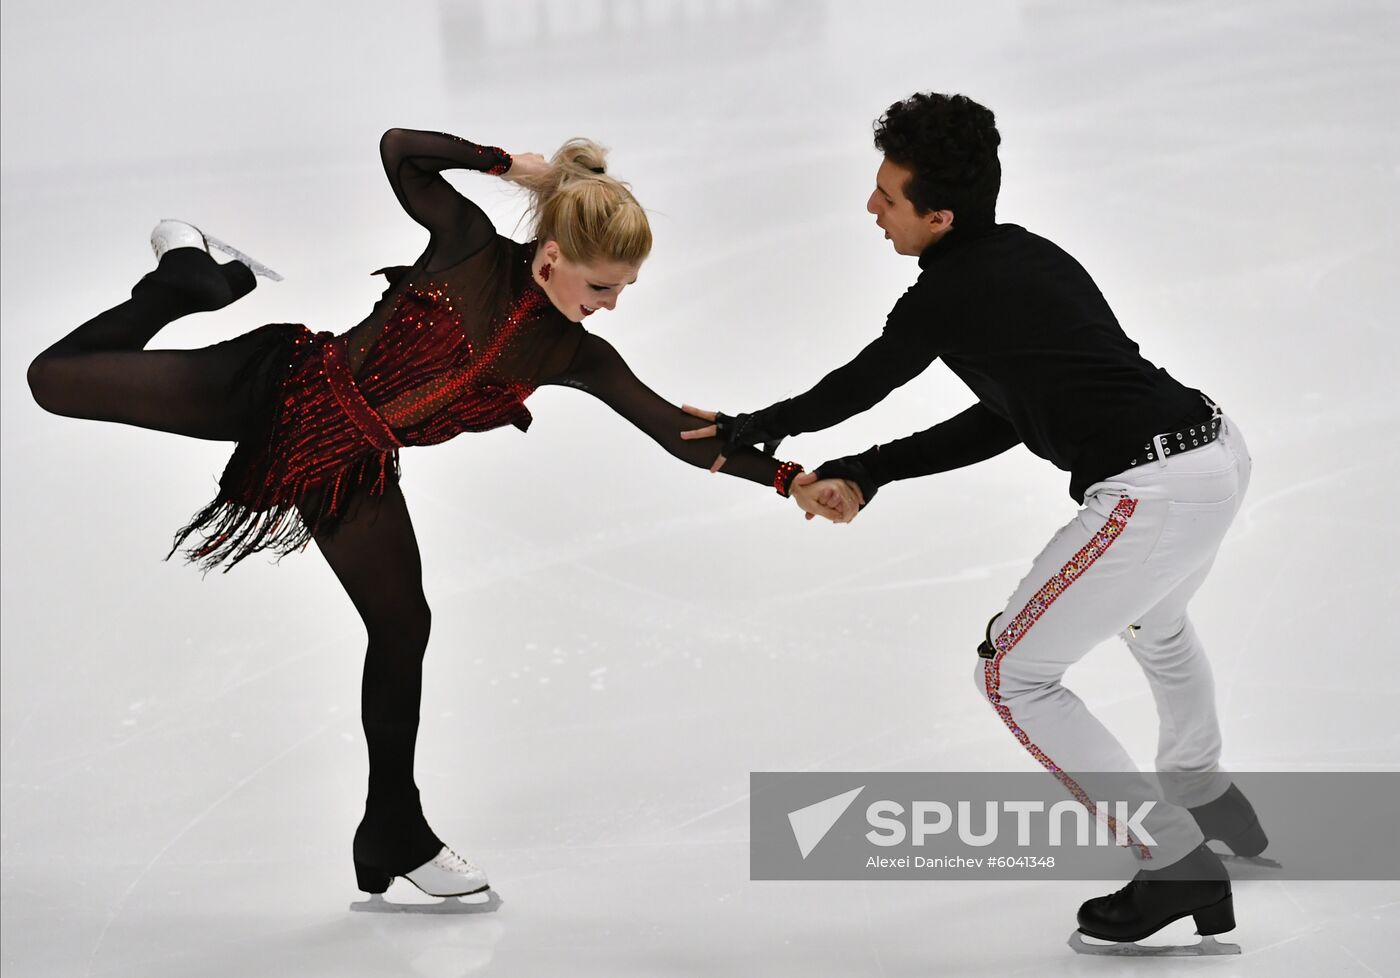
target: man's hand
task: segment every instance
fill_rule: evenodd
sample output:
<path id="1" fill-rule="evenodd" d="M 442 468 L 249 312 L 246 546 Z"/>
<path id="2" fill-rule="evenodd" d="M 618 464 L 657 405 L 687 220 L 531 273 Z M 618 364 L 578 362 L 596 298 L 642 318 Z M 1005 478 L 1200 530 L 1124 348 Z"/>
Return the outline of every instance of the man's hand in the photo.
<path id="1" fill-rule="evenodd" d="M 799 485 L 795 479 L 789 491 L 790 496 L 799 507 L 805 512 L 807 521 L 821 516 L 834 523 L 844 522 L 844 514 L 840 509 L 826 505 L 818 500 L 816 493 L 806 485 Z"/>
<path id="2" fill-rule="evenodd" d="M 718 425 L 713 423 L 708 426 L 691 430 L 682 431 L 679 436 L 684 440 L 707 438 L 715 438 L 718 434 Z M 716 421 L 717 412 L 697 408 L 687 404 L 682 404 L 682 410 L 689 414 L 712 422 Z M 712 474 L 720 470 L 727 459 L 723 453 L 717 455 L 709 470 Z"/>
<path id="3" fill-rule="evenodd" d="M 796 498 L 799 490 L 819 507 L 819 511 L 810 509 L 799 501 L 808 514 L 806 518 L 811 519 L 814 514 L 826 516 L 834 522 L 848 523 L 854 520 L 864 503 L 864 498 L 858 485 L 850 480 L 840 479 L 820 479 L 815 472 L 803 472 L 794 479 L 789 493 Z"/>
<path id="4" fill-rule="evenodd" d="M 718 432 L 717 425 L 713 424 L 709 426 L 681 432 L 682 439 L 694 439 L 715 437 Z M 685 412 L 699 418 L 715 422 L 717 412 L 698 408 L 687 404 L 682 404 L 681 409 Z"/>
<path id="5" fill-rule="evenodd" d="M 681 409 L 690 415 L 714 422 L 708 426 L 680 432 L 681 438 L 687 440 L 718 437 L 725 440 L 723 448 L 709 469 L 712 473 L 720 470 L 727 460 L 726 452 L 732 453 L 742 448 L 763 445 L 759 450 L 772 457 L 784 436 L 770 430 L 762 412 L 730 416 L 684 404 Z"/>

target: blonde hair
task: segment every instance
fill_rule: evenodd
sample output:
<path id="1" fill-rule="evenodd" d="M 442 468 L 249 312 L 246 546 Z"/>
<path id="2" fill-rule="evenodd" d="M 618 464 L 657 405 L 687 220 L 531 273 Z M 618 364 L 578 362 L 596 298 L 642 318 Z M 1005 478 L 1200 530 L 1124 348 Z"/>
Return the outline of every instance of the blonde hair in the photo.
<path id="1" fill-rule="evenodd" d="M 646 213 L 625 184 L 606 173 L 606 149 L 591 140 L 575 138 L 564 143 L 554 155 L 545 173 L 518 181 L 530 196 L 529 215 L 534 237 L 541 242 L 554 239 L 568 260 L 588 264 L 606 260 L 631 265 L 641 264 L 651 250 L 652 236 Z"/>

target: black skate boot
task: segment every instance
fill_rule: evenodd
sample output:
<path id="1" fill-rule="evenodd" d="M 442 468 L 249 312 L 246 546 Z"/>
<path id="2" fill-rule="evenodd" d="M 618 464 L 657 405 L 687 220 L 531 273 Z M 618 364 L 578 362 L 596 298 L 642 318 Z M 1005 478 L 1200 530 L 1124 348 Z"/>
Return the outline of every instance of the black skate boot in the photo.
<path id="1" fill-rule="evenodd" d="M 423 814 L 417 790 L 403 791 L 399 798 L 370 800 L 355 834 L 352 849 L 360 888 L 368 893 L 384 892 L 393 877 L 406 875 L 408 871 L 434 858 L 443 847 L 443 843 L 430 828 Z"/>
<path id="2" fill-rule="evenodd" d="M 1196 821 L 1207 841 L 1216 840 L 1224 843 L 1236 856 L 1248 859 L 1258 856 L 1268 846 L 1268 838 L 1260 826 L 1258 818 L 1250 802 L 1233 783 L 1226 792 L 1214 801 L 1188 809 Z"/>
<path id="3" fill-rule="evenodd" d="M 225 307 L 252 291 L 255 286 L 254 274 L 239 262 L 220 264 L 202 249 L 183 247 L 165 252 L 157 268 L 143 277 L 132 289 L 132 298 L 156 300 L 181 315 L 215 310 Z"/>
<path id="4" fill-rule="evenodd" d="M 1239 945 L 1221 944 L 1211 936 L 1235 929 L 1230 879 L 1222 861 L 1202 843 L 1184 858 L 1160 870 L 1140 870 L 1126 886 L 1112 894 L 1086 901 L 1078 911 L 1079 930 L 1069 939 L 1073 949 L 1081 953 L 1143 955 L 1194 955 L 1239 953 Z M 1134 944 L 1188 914 L 1193 916 L 1202 941 L 1198 944 L 1156 947 Z M 1106 946 L 1086 944 L 1079 935 L 1118 943 Z"/>
<path id="5" fill-rule="evenodd" d="M 159 263 L 157 269 L 143 277 L 132 290 L 133 298 L 149 297 L 165 304 L 179 306 L 179 314 L 216 310 L 228 305 L 252 291 L 256 284 L 255 274 L 279 280 L 281 276 L 251 258 L 184 222 L 163 219 L 152 232 L 151 245 Z M 235 260 L 221 264 L 212 257 L 211 247 L 232 256 Z"/>

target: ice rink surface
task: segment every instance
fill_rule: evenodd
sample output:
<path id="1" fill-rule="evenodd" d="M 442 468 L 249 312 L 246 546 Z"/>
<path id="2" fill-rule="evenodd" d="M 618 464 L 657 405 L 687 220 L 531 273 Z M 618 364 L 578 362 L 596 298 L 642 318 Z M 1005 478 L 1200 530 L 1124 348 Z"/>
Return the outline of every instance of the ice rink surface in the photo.
<path id="1" fill-rule="evenodd" d="M 355 915 L 349 841 L 361 807 L 365 766 L 357 709 L 362 627 L 315 548 L 274 566 L 260 558 L 210 578 L 163 557 L 171 533 L 211 496 L 229 446 L 45 415 L 29 399 L 23 372 L 34 353 L 120 298 L 151 263 L 145 235 L 165 215 L 197 222 L 287 275 L 226 310 L 177 322 L 154 345 L 195 348 L 277 320 L 340 331 L 360 319 L 381 290 L 369 270 L 414 259 L 425 240 L 386 187 L 375 144 L 388 126 L 441 129 L 514 151 L 548 152 L 574 134 L 598 138 L 654 217 L 655 252 L 615 312 L 590 321 L 664 397 L 736 412 L 801 391 L 876 335 L 917 265 L 892 253 L 863 207 L 878 161 L 870 124 L 886 105 L 917 90 L 962 91 L 993 107 L 1003 136 L 1000 217 L 1052 238 L 1085 264 L 1146 356 L 1225 405 L 1255 455 L 1250 497 L 1192 614 L 1211 650 L 1233 770 L 1397 770 L 1400 672 L 1389 615 L 1398 596 L 1397 433 L 1400 16 L 1392 2 L 812 3 L 596 0 L 56 4 L 5 0 L 3 11 L 3 960 L 5 976 L 763 976 L 1070 975 L 1390 976 L 1400 974 L 1400 883 L 1238 882 L 1239 959 L 1128 962 L 1075 957 L 1064 945 L 1080 901 L 1117 887 L 1103 882 L 758 883 L 747 880 L 749 771 L 1030 770 L 1035 766 L 969 682 L 975 644 L 1049 535 L 1074 512 L 1065 476 L 1021 448 L 971 469 L 892 486 L 850 527 L 808 523 L 768 490 L 680 465 L 587 396 L 554 387 L 531 398 L 536 424 L 406 452 L 402 463 L 434 610 L 419 755 L 425 809 L 441 837 L 487 869 L 505 903 L 493 915 Z M 938 364 L 864 416 L 784 445 L 787 456 L 811 464 L 927 427 L 972 403 L 967 389 Z M 1088 654 L 1066 681 L 1148 766 L 1157 722 L 1142 673 L 1116 641 Z M 521 209 L 499 180 L 467 173 L 453 179 L 509 233 Z"/>

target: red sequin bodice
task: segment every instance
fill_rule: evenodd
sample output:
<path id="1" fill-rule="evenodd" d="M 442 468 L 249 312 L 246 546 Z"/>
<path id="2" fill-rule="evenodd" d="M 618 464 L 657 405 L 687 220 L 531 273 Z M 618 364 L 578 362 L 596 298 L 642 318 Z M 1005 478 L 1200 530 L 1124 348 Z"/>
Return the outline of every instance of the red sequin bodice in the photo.
<path id="1" fill-rule="evenodd" d="M 525 431 L 532 418 L 523 402 L 533 390 L 532 384 L 506 378 L 497 368 L 502 355 L 519 336 L 520 330 L 548 304 L 546 297 L 530 284 L 512 299 L 508 310 L 482 344 L 473 343 L 464 330 L 462 319 L 447 285 L 421 279 L 403 291 L 382 331 L 364 357 L 354 382 L 365 402 L 404 445 L 437 445 L 465 431 L 482 431 L 511 424 Z"/>

